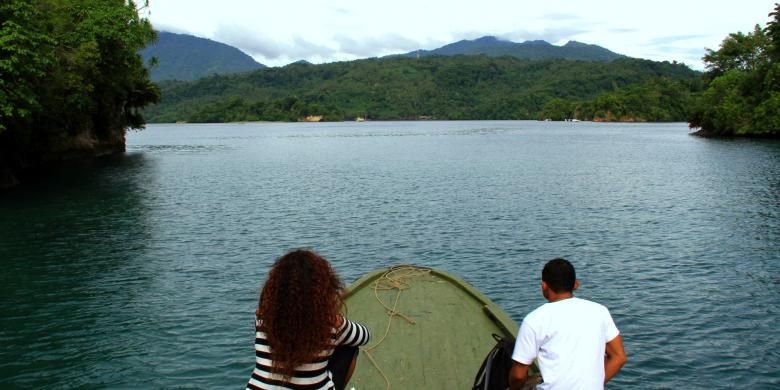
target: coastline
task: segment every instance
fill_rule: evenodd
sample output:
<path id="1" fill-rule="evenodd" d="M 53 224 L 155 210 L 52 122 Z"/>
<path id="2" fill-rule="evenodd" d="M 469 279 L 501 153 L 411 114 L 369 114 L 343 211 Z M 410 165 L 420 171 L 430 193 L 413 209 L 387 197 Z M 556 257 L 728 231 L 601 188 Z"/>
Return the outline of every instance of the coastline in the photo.
<path id="1" fill-rule="evenodd" d="M 709 130 L 699 129 L 699 130 L 689 133 L 690 135 L 704 138 L 719 139 L 755 139 L 776 140 L 780 139 L 780 134 L 717 134 Z"/>
<path id="2" fill-rule="evenodd" d="M 48 140 L 47 144 L 57 144 L 41 151 L 17 150 L 4 156 L 0 163 L 0 191 L 10 190 L 23 184 L 26 179 L 34 176 L 52 166 L 75 161 L 82 161 L 123 154 L 126 150 L 126 130 L 122 129 L 100 136 L 90 130 L 68 137 L 64 137 L 54 140 Z"/>

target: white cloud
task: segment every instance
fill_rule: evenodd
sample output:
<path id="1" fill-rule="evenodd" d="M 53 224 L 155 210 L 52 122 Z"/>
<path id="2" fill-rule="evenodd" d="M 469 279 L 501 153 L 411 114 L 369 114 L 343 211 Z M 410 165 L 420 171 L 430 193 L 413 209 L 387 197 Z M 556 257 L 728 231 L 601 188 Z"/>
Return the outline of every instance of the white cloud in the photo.
<path id="1" fill-rule="evenodd" d="M 707 38 L 708 36 L 700 34 L 690 34 L 686 35 L 662 36 L 650 39 L 642 44 L 649 46 L 671 45 L 676 44 L 681 45 L 693 40 L 699 40 L 703 38 Z"/>
<path id="2" fill-rule="evenodd" d="M 501 38 L 516 42 L 520 42 L 530 40 L 544 40 L 551 43 L 557 43 L 562 41 L 575 40 L 576 37 L 589 31 L 585 29 L 570 27 L 562 27 L 557 29 L 544 29 L 540 31 L 535 31 L 519 30 L 500 35 L 498 36 Z"/>
<path id="3" fill-rule="evenodd" d="M 381 36 L 376 36 L 360 37 L 356 38 L 345 34 L 338 34 L 333 39 L 337 42 L 341 53 L 353 55 L 361 57 L 368 57 L 377 56 L 385 54 L 399 53 L 411 51 L 421 48 L 419 43 L 415 41 L 398 34 L 389 34 Z"/>
<path id="4" fill-rule="evenodd" d="M 154 26 L 155 30 L 160 31 L 164 31 L 178 34 L 197 35 L 191 31 L 176 25 L 170 25 L 163 23 L 155 23 Z"/>
<path id="5" fill-rule="evenodd" d="M 276 59 L 285 54 L 286 48 L 280 45 L 271 38 L 246 28 L 234 25 L 223 25 L 218 27 L 214 34 L 213 39 L 239 48 L 253 56 L 257 55 L 271 59 Z"/>

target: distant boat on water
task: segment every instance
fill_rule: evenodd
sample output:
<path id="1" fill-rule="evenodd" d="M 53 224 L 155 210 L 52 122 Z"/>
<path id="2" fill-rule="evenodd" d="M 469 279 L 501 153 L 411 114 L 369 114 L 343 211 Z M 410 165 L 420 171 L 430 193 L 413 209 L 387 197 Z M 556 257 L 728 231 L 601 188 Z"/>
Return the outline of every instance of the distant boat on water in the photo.
<path id="1" fill-rule="evenodd" d="M 324 116 L 322 115 L 309 115 L 301 119 L 299 119 L 299 121 L 306 122 L 321 122 Z"/>

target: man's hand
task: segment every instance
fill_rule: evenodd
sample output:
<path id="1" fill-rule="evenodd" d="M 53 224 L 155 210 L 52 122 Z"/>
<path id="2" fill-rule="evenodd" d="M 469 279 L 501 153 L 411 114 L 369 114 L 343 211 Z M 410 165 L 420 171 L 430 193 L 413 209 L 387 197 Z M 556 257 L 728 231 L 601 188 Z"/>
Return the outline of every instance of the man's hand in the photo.
<path id="1" fill-rule="evenodd" d="M 513 365 L 510 370 L 509 377 L 509 382 L 510 390 L 522 390 L 523 386 L 528 378 L 528 374 L 529 366 L 518 362 L 513 360 Z"/>

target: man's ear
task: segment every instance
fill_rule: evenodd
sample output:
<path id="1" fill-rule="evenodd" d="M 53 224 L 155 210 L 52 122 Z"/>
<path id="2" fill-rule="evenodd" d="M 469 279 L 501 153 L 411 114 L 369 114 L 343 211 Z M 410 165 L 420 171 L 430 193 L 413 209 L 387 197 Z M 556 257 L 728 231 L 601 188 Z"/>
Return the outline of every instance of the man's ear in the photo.
<path id="1" fill-rule="evenodd" d="M 573 291 L 577 290 L 580 286 L 580 281 L 577 279 L 576 278 L 573 288 L 572 292 Z"/>

